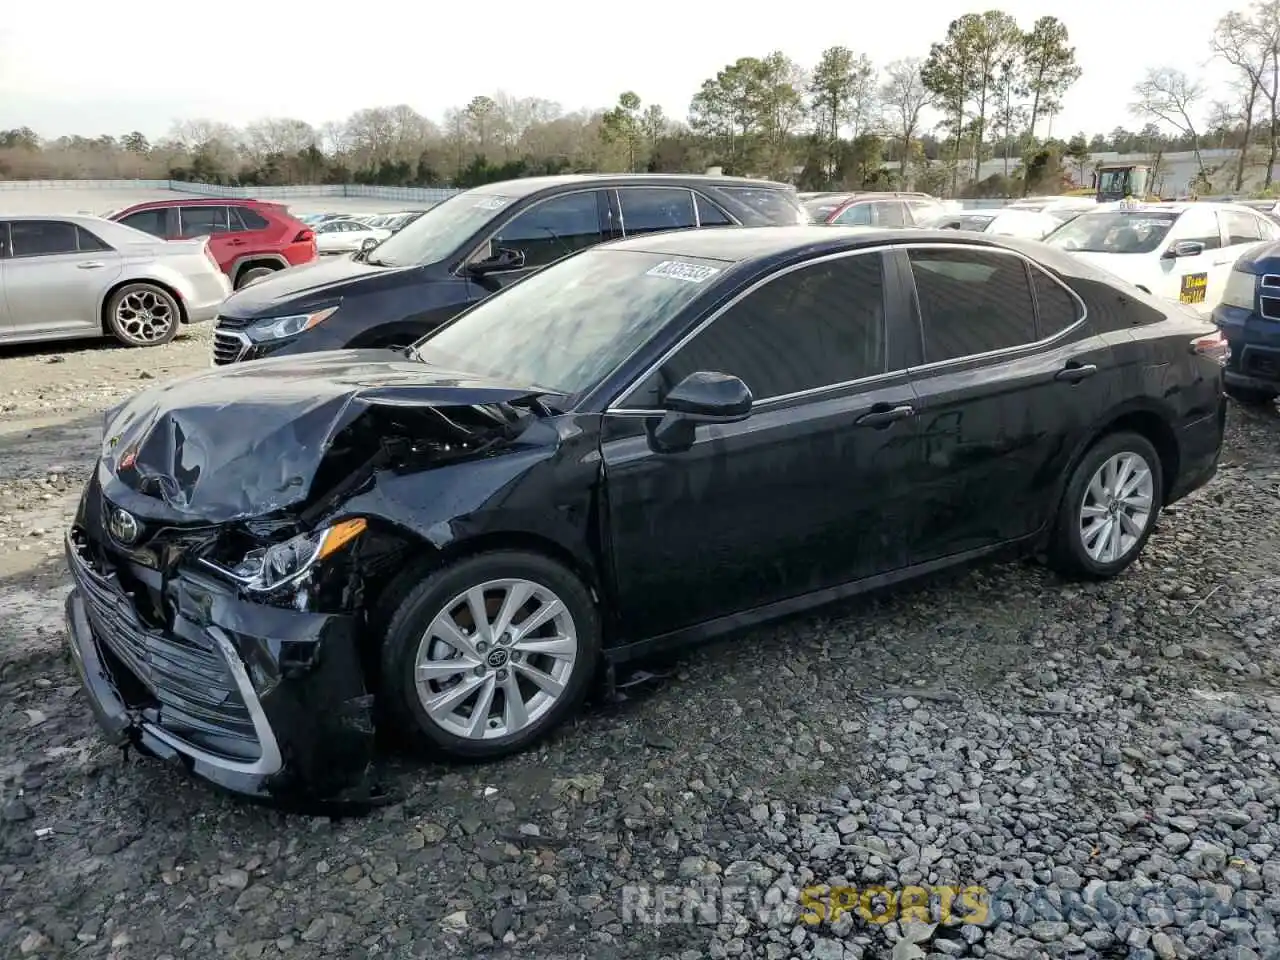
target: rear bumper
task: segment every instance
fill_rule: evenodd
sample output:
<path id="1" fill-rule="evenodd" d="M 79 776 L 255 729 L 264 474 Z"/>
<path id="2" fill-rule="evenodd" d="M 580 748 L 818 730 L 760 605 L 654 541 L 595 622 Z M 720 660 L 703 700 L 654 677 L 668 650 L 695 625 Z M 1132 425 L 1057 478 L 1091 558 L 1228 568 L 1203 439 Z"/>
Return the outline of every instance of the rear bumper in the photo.
<path id="1" fill-rule="evenodd" d="M 193 284 L 184 302 L 187 323 L 202 323 L 212 321 L 217 317 L 219 308 L 232 291 L 231 282 L 224 273 L 220 272 L 210 277 L 209 281 Z"/>
<path id="2" fill-rule="evenodd" d="M 1228 405 L 1225 396 L 1220 396 L 1214 411 L 1182 427 L 1178 440 L 1180 459 L 1178 475 L 1164 497 L 1166 505 L 1179 500 L 1210 482 L 1216 474 L 1224 441 Z"/>
<path id="3" fill-rule="evenodd" d="M 300 612 L 243 601 L 218 583 L 181 573 L 165 584 L 166 597 L 173 612 L 171 628 L 162 630 L 146 625 L 115 571 L 89 558 L 87 548 L 68 535 L 65 554 L 75 585 L 65 604 L 71 655 L 97 722 L 110 743 L 135 745 L 143 753 L 177 764 L 190 773 L 237 794 L 285 803 L 366 800 L 373 748 L 372 698 L 365 693 L 357 652 L 355 618 Z"/>

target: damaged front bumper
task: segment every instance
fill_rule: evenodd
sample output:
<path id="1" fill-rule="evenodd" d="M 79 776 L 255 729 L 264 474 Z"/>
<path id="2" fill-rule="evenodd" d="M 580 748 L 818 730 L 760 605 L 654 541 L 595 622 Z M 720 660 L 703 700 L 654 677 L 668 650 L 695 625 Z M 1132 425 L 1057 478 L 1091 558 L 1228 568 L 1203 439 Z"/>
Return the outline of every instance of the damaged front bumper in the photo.
<path id="1" fill-rule="evenodd" d="M 73 529 L 66 539 L 67 562 L 75 584 L 65 604 L 70 648 L 95 715 L 109 740 L 179 764 L 197 776 L 236 793 L 279 802 L 369 801 L 368 775 L 373 756 L 373 698 L 366 693 L 357 646 L 358 621 L 353 616 L 304 612 L 242 600 L 229 585 L 183 570 L 162 583 L 163 607 L 172 614 L 166 627 L 149 622 L 137 595 L 146 572 L 92 550 L 81 531 Z"/>

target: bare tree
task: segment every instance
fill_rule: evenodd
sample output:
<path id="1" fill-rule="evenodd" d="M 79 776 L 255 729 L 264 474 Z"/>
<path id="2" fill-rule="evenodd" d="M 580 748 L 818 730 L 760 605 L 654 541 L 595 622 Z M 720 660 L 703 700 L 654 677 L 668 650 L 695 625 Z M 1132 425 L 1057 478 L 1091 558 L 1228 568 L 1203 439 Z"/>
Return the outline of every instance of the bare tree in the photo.
<path id="1" fill-rule="evenodd" d="M 899 163 L 900 178 L 905 185 L 907 181 L 907 166 L 912 141 L 919 128 L 919 121 L 922 110 L 933 102 L 933 96 L 924 84 L 921 75 L 922 60 L 918 58 L 908 58 L 892 62 L 885 68 L 885 80 L 880 89 L 880 99 L 886 123 L 896 137 L 901 138 L 901 153 Z"/>
<path id="2" fill-rule="evenodd" d="M 1219 20 L 1212 41 L 1213 53 L 1237 70 L 1238 106 L 1237 118 L 1243 123 L 1243 140 L 1235 174 L 1234 189 L 1238 192 L 1243 186 L 1248 150 L 1252 137 L 1258 98 L 1264 93 L 1263 74 L 1271 54 L 1264 32 L 1258 29 L 1256 24 L 1237 12 L 1231 12 Z M 1272 140 L 1274 151 L 1274 133 Z"/>
<path id="3" fill-rule="evenodd" d="M 1138 98 L 1130 107 L 1131 112 L 1137 116 L 1164 122 L 1191 139 L 1200 177 L 1206 176 L 1196 124 L 1193 118 L 1205 93 L 1204 82 L 1190 77 L 1182 70 L 1170 67 L 1149 68 L 1143 80 L 1134 86 L 1134 92 Z"/>

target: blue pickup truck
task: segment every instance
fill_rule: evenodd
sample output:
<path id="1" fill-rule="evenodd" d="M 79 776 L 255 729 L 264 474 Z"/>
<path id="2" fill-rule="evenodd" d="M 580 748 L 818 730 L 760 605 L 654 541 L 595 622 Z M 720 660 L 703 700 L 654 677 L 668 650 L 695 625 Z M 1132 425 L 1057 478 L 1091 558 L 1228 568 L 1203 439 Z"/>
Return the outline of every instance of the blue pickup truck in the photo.
<path id="1" fill-rule="evenodd" d="M 1212 318 L 1230 344 L 1231 354 L 1224 375 L 1226 392 L 1241 403 L 1259 405 L 1270 404 L 1280 393 L 1280 243 L 1272 243 L 1252 250 L 1237 260 L 1229 276 L 1221 302 L 1213 309 Z"/>

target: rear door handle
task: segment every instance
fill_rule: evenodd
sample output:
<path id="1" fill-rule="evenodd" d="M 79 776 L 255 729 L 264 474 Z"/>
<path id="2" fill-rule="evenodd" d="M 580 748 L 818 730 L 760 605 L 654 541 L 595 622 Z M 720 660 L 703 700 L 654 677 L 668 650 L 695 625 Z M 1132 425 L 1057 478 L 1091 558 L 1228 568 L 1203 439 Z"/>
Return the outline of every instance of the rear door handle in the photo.
<path id="1" fill-rule="evenodd" d="M 1055 380 L 1073 383 L 1077 383 L 1097 373 L 1099 368 L 1093 364 L 1073 364 L 1065 367 L 1055 374 Z"/>
<path id="2" fill-rule="evenodd" d="M 105 263 L 98 261 L 87 261 L 76 264 L 77 268 L 87 270 L 92 269 L 96 269 L 104 267 Z"/>
<path id="3" fill-rule="evenodd" d="M 912 417 L 915 412 L 914 407 L 908 404 L 904 404 L 886 408 L 882 409 L 875 409 L 857 418 L 855 425 L 859 426 L 881 428 L 886 427 L 895 422 Z"/>

